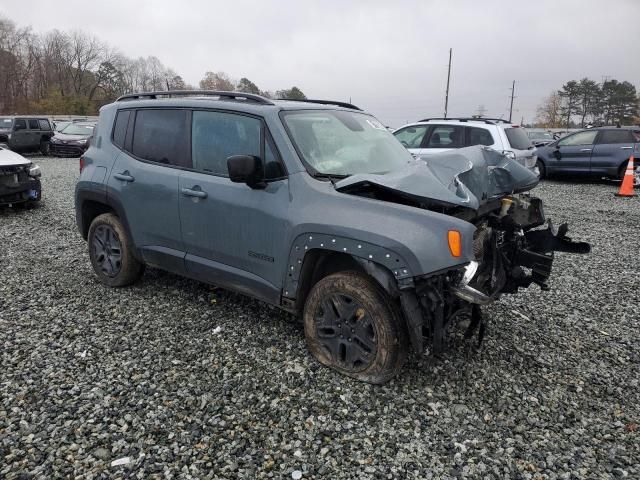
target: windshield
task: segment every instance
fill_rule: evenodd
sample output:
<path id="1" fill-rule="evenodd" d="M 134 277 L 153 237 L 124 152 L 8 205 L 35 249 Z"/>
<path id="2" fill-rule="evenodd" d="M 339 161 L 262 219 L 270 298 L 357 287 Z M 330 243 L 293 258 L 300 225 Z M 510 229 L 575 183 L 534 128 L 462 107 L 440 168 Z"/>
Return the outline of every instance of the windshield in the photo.
<path id="1" fill-rule="evenodd" d="M 505 128 L 505 133 L 510 144 L 512 149 L 521 150 L 526 150 L 532 147 L 532 144 L 530 139 L 526 133 L 522 128 Z"/>
<path id="2" fill-rule="evenodd" d="M 539 132 L 533 131 L 535 132 L 529 132 L 529 137 L 532 139 L 553 140 L 553 136 L 548 132 Z"/>
<path id="3" fill-rule="evenodd" d="M 93 132 L 94 127 L 89 125 L 84 125 L 70 124 L 61 130 L 61 133 L 73 135 L 81 135 L 90 136 Z"/>
<path id="4" fill-rule="evenodd" d="M 0 129 L 11 129 L 11 128 L 13 124 L 13 119 L 11 118 L 0 117 Z"/>
<path id="5" fill-rule="evenodd" d="M 304 111 L 291 111 L 283 113 L 283 120 L 297 149 L 312 174 L 346 176 L 358 173 L 386 173 L 403 167 L 413 160 L 412 156 L 388 130 L 373 116 L 361 113 L 336 110 L 308 110 Z"/>

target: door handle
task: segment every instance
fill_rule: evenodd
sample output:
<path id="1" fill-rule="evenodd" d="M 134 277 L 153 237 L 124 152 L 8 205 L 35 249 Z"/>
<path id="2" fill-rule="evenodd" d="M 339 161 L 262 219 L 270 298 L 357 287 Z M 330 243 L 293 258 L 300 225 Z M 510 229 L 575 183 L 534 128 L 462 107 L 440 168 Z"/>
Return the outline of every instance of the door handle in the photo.
<path id="1" fill-rule="evenodd" d="M 625 150 L 630 150 L 634 148 L 630 146 L 622 146 L 624 147 L 620 147 L 620 149 Z"/>
<path id="2" fill-rule="evenodd" d="M 116 179 L 127 182 L 134 182 L 134 177 L 130 175 L 128 171 L 126 171 L 121 173 L 117 173 L 113 175 Z"/>
<path id="3" fill-rule="evenodd" d="M 201 190 L 197 190 L 186 188 L 181 188 L 181 193 L 186 196 L 193 197 L 201 198 L 203 199 L 207 198 L 208 194 L 205 192 Z"/>
<path id="4" fill-rule="evenodd" d="M 581 152 L 590 152 L 593 150 L 589 148 L 584 148 L 586 149 L 580 149 Z"/>

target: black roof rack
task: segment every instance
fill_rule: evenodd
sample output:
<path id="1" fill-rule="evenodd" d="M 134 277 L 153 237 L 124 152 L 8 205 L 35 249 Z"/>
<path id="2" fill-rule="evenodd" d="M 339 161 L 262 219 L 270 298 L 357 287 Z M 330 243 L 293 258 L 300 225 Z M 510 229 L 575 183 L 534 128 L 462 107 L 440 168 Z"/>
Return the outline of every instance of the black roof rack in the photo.
<path id="1" fill-rule="evenodd" d="M 172 90 L 170 91 L 140 92 L 122 95 L 116 101 L 143 99 L 156 99 L 160 97 L 198 96 L 214 96 L 223 99 L 235 100 L 240 99 L 265 105 L 275 105 L 270 100 L 262 96 L 248 93 L 224 91 L 204 90 Z"/>
<path id="2" fill-rule="evenodd" d="M 361 109 L 353 104 L 344 102 L 327 100 L 305 99 L 295 99 L 283 98 L 279 100 L 302 102 L 318 104 L 322 104 L 338 106 L 340 107 L 357 110 L 361 111 Z"/>
<path id="3" fill-rule="evenodd" d="M 447 118 L 441 117 L 435 118 L 428 118 L 420 120 L 420 122 L 424 122 L 432 120 L 454 120 L 462 122 L 475 121 L 479 121 L 483 122 L 487 124 L 506 123 L 512 123 L 507 120 L 503 119 L 494 118 L 476 117 L 451 117 Z"/>

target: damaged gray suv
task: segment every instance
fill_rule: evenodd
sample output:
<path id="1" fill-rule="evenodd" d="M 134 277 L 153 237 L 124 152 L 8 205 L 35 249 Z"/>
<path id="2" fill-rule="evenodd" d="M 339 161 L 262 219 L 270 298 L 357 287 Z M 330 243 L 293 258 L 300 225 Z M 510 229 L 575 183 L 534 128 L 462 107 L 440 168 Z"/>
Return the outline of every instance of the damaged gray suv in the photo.
<path id="1" fill-rule="evenodd" d="M 349 104 L 339 102 L 274 100 L 239 92 L 182 91 L 130 94 L 102 108 L 91 147 L 80 160 L 81 173 L 76 189 L 76 217 L 80 232 L 88 242 L 91 263 L 101 283 L 117 288 L 135 282 L 148 265 L 249 295 L 301 316 L 310 353 L 323 364 L 362 381 L 381 384 L 397 374 L 410 350 L 440 352 L 447 344 L 446 330 L 462 318 L 469 321 L 468 334 L 484 328 L 481 306 L 534 283 L 546 291 L 555 251 L 586 253 L 590 245 L 569 240 L 566 224 L 555 230 L 545 219 L 540 200 L 526 193 L 539 182 L 535 173 L 488 147 L 470 147 L 417 161 L 377 119 Z"/>

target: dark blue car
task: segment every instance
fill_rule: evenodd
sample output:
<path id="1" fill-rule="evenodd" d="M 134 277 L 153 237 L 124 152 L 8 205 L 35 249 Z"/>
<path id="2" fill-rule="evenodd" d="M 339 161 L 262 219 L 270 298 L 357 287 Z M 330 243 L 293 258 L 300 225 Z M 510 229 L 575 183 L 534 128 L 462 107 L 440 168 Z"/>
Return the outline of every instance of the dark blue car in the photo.
<path id="1" fill-rule="evenodd" d="M 559 174 L 567 174 L 584 176 L 588 175 L 601 177 L 622 178 L 628 161 L 632 154 L 636 160 L 640 157 L 640 127 L 632 128 L 600 127 L 575 132 L 549 144 L 538 148 L 538 166 L 541 178 Z"/>

